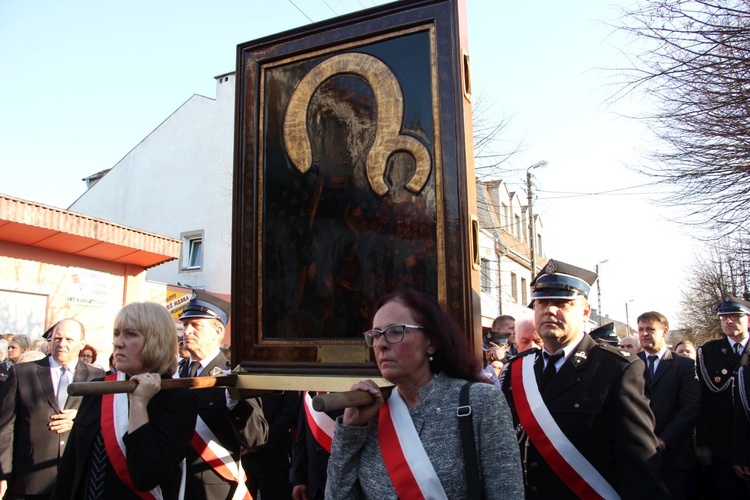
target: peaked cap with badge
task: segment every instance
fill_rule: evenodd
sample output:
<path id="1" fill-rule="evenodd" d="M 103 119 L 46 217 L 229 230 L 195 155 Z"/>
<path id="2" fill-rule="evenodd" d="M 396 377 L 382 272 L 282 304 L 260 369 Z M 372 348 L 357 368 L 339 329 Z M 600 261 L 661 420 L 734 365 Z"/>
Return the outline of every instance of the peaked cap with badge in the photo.
<path id="1" fill-rule="evenodd" d="M 730 314 L 750 314 L 750 302 L 744 300 L 740 298 L 731 296 L 725 298 L 717 308 L 717 314 L 720 316 Z"/>
<path id="2" fill-rule="evenodd" d="M 183 313 L 179 319 L 182 321 L 188 319 L 199 318 L 218 319 L 225 327 L 229 321 L 230 307 L 230 303 L 220 298 L 201 291 L 194 291 L 193 297 L 183 309 Z"/>
<path id="3" fill-rule="evenodd" d="M 614 321 L 612 322 L 601 326 L 589 332 L 589 336 L 594 340 L 598 342 L 603 342 L 610 345 L 617 346 L 620 340 L 615 331 Z"/>
<path id="4" fill-rule="evenodd" d="M 532 289 L 532 308 L 534 299 L 562 299 L 567 300 L 579 297 L 588 297 L 591 288 L 598 278 L 596 273 L 567 263 L 550 259 L 544 267 L 531 283 Z"/>

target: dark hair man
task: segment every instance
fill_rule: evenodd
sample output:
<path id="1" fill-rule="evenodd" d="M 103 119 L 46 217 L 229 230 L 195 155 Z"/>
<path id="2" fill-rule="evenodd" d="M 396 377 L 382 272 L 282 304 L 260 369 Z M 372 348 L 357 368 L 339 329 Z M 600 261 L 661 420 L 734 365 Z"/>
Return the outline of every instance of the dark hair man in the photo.
<path id="1" fill-rule="evenodd" d="M 688 488 L 691 479 L 690 474 L 696 467 L 693 438 L 693 431 L 700 412 L 700 386 L 696 374 L 694 361 L 686 356 L 674 354 L 667 348 L 667 338 L 669 334 L 669 324 L 667 318 L 659 312 L 652 311 L 641 314 L 637 319 L 640 346 L 644 349 L 638 356 L 646 363 L 645 380 L 645 392 L 656 420 L 655 430 L 662 458 L 661 478 L 669 491 L 671 498 L 678 499 L 687 498 Z"/>
<path id="2" fill-rule="evenodd" d="M 543 341 L 543 350 L 531 349 L 510 360 L 501 377 L 502 388 L 511 407 L 518 435 L 524 469 L 526 498 L 615 498 L 663 498 L 666 493 L 659 479 L 660 459 L 653 430 L 654 419 L 644 394 L 643 364 L 627 352 L 597 343 L 583 332 L 591 311 L 588 294 L 597 277 L 595 273 L 562 262 L 550 260 L 532 283 L 532 299 L 536 329 Z"/>

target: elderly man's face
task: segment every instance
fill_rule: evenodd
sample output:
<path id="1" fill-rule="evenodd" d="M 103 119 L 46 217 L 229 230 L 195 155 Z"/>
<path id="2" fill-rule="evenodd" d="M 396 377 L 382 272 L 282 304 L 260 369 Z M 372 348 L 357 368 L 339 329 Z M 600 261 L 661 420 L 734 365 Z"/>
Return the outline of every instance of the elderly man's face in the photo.
<path id="1" fill-rule="evenodd" d="M 80 325 L 74 321 L 63 320 L 57 326 L 51 338 L 51 355 L 56 362 L 62 365 L 68 365 L 78 359 L 80 352 L 85 344 Z"/>
<path id="2" fill-rule="evenodd" d="M 224 335 L 224 331 L 223 327 L 217 320 L 205 318 L 192 318 L 183 320 L 183 345 L 184 349 L 188 350 L 194 360 L 201 360 L 219 348 Z"/>
<path id="3" fill-rule="evenodd" d="M 628 337 L 624 337 L 617 346 L 621 349 L 629 352 L 634 355 L 638 354 L 639 347 L 637 342 L 634 338 Z"/>
<path id="4" fill-rule="evenodd" d="M 542 341 L 535 329 L 533 321 L 527 321 L 519 322 L 516 334 L 516 346 L 519 353 L 535 347 L 540 348 L 542 347 Z"/>

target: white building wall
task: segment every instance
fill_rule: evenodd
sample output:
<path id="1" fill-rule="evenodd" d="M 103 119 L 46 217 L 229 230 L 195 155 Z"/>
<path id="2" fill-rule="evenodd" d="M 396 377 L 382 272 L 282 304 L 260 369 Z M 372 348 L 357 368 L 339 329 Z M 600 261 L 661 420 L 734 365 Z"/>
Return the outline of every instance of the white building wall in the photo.
<path id="1" fill-rule="evenodd" d="M 186 232 L 203 231 L 203 264 L 201 270 L 180 272 L 180 262 L 170 262 L 149 270 L 147 279 L 175 284 L 181 283 L 219 293 L 231 293 L 231 230 L 235 79 L 233 74 L 217 78 L 216 100 L 195 94 L 189 99 L 121 160 L 98 182 L 71 205 L 70 210 L 176 238 Z"/>

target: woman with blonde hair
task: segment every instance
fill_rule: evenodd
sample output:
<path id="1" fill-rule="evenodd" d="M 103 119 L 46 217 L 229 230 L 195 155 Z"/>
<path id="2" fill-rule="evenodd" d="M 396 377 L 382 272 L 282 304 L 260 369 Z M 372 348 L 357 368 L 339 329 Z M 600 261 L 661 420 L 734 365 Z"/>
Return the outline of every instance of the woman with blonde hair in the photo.
<path id="1" fill-rule="evenodd" d="M 130 303 L 119 311 L 114 322 L 113 350 L 117 371 L 107 376 L 105 380 L 134 380 L 139 383 L 133 393 L 84 397 L 59 468 L 58 479 L 52 497 L 61 499 L 80 498 L 180 498 L 184 495 L 181 465 L 195 429 L 197 412 L 197 399 L 188 389 L 176 389 L 160 392 L 161 380 L 172 376 L 176 369 L 177 332 L 173 318 L 164 307 L 154 302 Z"/>

